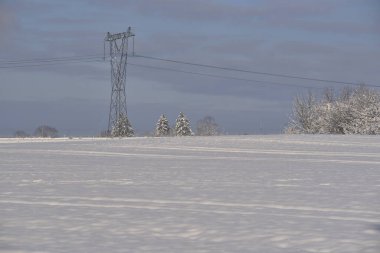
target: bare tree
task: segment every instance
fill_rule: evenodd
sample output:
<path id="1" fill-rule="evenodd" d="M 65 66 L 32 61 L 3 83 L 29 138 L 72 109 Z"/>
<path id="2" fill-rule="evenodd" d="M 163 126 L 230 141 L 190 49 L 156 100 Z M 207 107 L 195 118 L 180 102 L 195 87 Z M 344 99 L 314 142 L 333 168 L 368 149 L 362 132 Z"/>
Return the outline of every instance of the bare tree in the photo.
<path id="1" fill-rule="evenodd" d="M 334 103 L 335 99 L 334 92 L 333 88 L 326 88 L 324 91 L 323 95 L 324 99 L 325 102 L 328 103 Z"/>
<path id="2" fill-rule="evenodd" d="M 25 132 L 21 130 L 17 130 L 14 134 L 14 137 L 17 138 L 23 138 L 30 137 L 30 135 Z"/>
<path id="3" fill-rule="evenodd" d="M 289 126 L 286 130 L 287 133 L 316 133 L 315 129 L 315 125 L 318 116 L 317 111 L 317 102 L 315 97 L 313 93 L 309 92 L 307 96 L 301 96 L 299 95 L 295 98 L 293 106 L 293 112 Z"/>
<path id="4" fill-rule="evenodd" d="M 41 125 L 43 126 L 40 126 L 35 130 L 34 135 L 37 137 L 42 137 L 47 138 L 47 137 L 51 138 L 55 138 L 58 137 L 58 130 L 56 128 L 49 126 L 45 125 Z"/>
<path id="5" fill-rule="evenodd" d="M 104 130 L 100 132 L 99 137 L 111 137 L 111 132 L 108 130 Z"/>
<path id="6" fill-rule="evenodd" d="M 210 116 L 207 116 L 197 122 L 197 135 L 204 136 L 208 136 L 219 135 L 220 131 L 219 132 L 219 127 L 214 118 Z"/>

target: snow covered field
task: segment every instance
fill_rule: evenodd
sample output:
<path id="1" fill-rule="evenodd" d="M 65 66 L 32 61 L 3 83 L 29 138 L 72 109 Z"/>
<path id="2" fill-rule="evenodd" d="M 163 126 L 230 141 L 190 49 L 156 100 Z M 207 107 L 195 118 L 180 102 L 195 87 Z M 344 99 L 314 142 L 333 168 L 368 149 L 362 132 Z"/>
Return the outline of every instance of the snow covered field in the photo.
<path id="1" fill-rule="evenodd" d="M 380 137 L 346 136 L 296 136 L 274 135 L 270 136 L 236 136 L 214 137 L 101 139 L 0 139 L 0 252 L 258 252 L 262 253 L 299 252 L 343 252 L 380 253 Z"/>

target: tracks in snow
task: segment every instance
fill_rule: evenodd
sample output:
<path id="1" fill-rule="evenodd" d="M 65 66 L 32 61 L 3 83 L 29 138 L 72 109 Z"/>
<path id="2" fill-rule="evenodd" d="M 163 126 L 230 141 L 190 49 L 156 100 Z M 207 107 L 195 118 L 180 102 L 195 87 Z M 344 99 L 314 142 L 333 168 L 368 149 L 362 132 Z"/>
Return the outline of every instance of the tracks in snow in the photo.
<path id="1" fill-rule="evenodd" d="M 0 153 L 6 153 L 11 154 L 17 152 L 27 154 L 51 154 L 65 156 L 114 157 L 134 157 L 139 158 L 144 157 L 148 158 L 171 159 L 188 159 L 211 160 L 250 160 L 254 161 L 259 160 L 273 160 L 294 162 L 298 161 L 302 162 L 331 163 L 376 164 L 380 164 L 380 156 L 376 153 L 339 152 L 321 151 L 316 151 L 312 150 L 308 151 L 289 150 L 279 149 L 260 149 L 226 148 L 191 147 L 181 146 L 173 147 L 142 146 L 137 147 L 133 147 L 133 150 L 127 148 L 124 152 L 117 151 L 111 152 L 87 150 L 63 150 L 41 149 L 14 149 L 4 148 L 0 149 Z M 177 154 L 158 154 L 157 150 L 172 152 Z"/>
<path id="2" fill-rule="evenodd" d="M 101 209 L 108 208 L 125 209 L 126 213 L 130 209 L 140 209 L 154 211 L 167 211 L 184 212 L 207 213 L 225 215 L 259 215 L 289 217 L 336 220 L 337 221 L 348 221 L 372 223 L 380 223 L 380 212 L 366 210 L 327 208 L 304 206 L 298 206 L 274 204 L 256 203 L 239 203 L 208 201 L 191 201 L 151 199 L 118 198 L 96 197 L 56 196 L 46 196 L 36 197 L 20 196 L 17 198 L 4 198 L 0 199 L 0 204 L 15 205 L 42 206 L 55 207 L 71 207 L 84 208 L 88 207 Z"/>

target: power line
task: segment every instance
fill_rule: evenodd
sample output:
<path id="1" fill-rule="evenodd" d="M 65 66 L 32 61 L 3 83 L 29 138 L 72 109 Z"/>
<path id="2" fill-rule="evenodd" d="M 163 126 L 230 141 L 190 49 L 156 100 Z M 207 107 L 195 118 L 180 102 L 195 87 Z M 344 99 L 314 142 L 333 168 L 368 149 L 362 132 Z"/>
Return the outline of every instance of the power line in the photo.
<path id="1" fill-rule="evenodd" d="M 92 54 L 94 55 L 83 55 L 67 57 L 40 58 L 24 59 L 11 60 L 7 59 L 0 59 L 0 64 L 13 64 L 28 63 L 43 62 L 62 61 L 71 60 L 86 59 L 90 59 L 99 58 L 103 55 L 96 54 Z"/>
<path id="2" fill-rule="evenodd" d="M 40 62 L 36 61 L 36 63 L 22 63 L 7 65 L 0 65 L 0 69 L 4 69 L 21 68 L 30 67 L 47 66 L 51 66 L 64 64 L 77 63 L 96 62 L 103 62 L 102 58 L 97 58 L 99 59 L 93 58 L 95 59 L 79 59 L 75 60 L 75 59 L 70 60 L 48 61 L 42 61 Z"/>
<path id="3" fill-rule="evenodd" d="M 265 72 L 254 71 L 235 68 L 226 67 L 214 65 L 204 64 L 184 61 L 155 57 L 140 55 L 136 55 L 135 53 L 134 57 L 136 57 L 154 60 L 180 64 L 195 66 L 222 70 L 239 72 L 255 74 L 264 75 L 275 77 L 289 78 L 296 79 L 304 80 L 321 82 L 330 83 L 350 85 L 354 85 L 356 86 L 361 85 L 360 83 L 356 83 L 343 81 L 324 79 L 313 78 L 301 76 L 294 75 L 280 74 Z M 376 85 L 366 84 L 368 86 L 375 87 L 379 87 L 380 89 L 380 86 Z"/>
<path id="4" fill-rule="evenodd" d="M 17 66 L 15 60 L 13 65 L 7 66 L 0 66 L 0 69 L 18 68 L 31 67 L 48 66 L 52 66 L 71 63 L 104 62 L 103 57 L 92 57 L 88 58 L 80 57 L 64 57 L 60 58 L 41 58 L 38 60 L 34 60 L 35 63 L 28 63 L 22 59 Z M 182 73 L 209 77 L 242 81 L 258 83 L 256 84 L 261 85 L 264 83 L 269 85 L 282 86 L 294 87 L 303 88 L 309 88 L 322 89 L 318 87 L 313 87 L 294 84 L 283 83 L 277 82 L 272 82 L 260 80 L 240 78 L 222 75 L 210 74 L 191 71 L 187 71 L 171 68 L 160 67 L 140 64 L 128 63 L 128 65 L 132 66 L 152 69 Z M 27 60 L 31 62 L 33 60 Z M 20 63 L 25 63 L 23 64 L 20 65 Z"/>
<path id="5" fill-rule="evenodd" d="M 91 55 L 83 55 L 68 57 L 42 58 L 9 60 L 0 59 L 0 69 L 22 68 L 27 67 L 47 66 L 70 63 L 89 62 L 104 62 L 104 56 L 97 54 L 93 54 Z M 185 61 L 162 58 L 140 55 L 135 55 L 131 57 L 141 58 L 151 60 L 160 61 L 193 66 L 216 69 L 226 71 L 239 72 L 244 73 L 265 75 L 275 77 L 290 78 L 295 79 L 338 84 L 343 85 L 352 85 L 356 86 L 361 85 L 360 83 L 323 79 L 313 78 L 301 76 L 282 74 L 255 71 L 242 69 L 219 66 L 215 65 L 203 64 Z M 188 71 L 182 71 L 174 69 L 162 68 L 163 67 L 144 66 L 148 68 L 154 68 L 163 70 L 176 71 L 180 73 L 195 74 L 195 75 L 212 76 L 222 78 L 223 76 Z M 288 84 L 264 81 L 258 81 L 256 82 L 270 83 L 279 85 L 281 84 L 285 86 L 294 86 L 308 88 L 313 88 L 313 87 L 298 85 Z M 247 79 L 224 76 L 226 78 L 231 79 L 245 81 L 251 80 L 256 81 L 252 79 Z M 366 84 L 366 86 L 380 88 L 379 85 Z"/>
<path id="6" fill-rule="evenodd" d="M 282 86 L 296 87 L 301 88 L 309 88 L 322 89 L 319 88 L 294 84 L 283 83 L 277 82 L 272 82 L 260 80 L 240 78 L 222 75 L 210 74 L 191 71 L 187 71 L 171 68 L 160 67 L 140 64 L 128 63 L 128 65 L 132 66 L 152 69 L 168 71 L 195 75 L 202 76 L 217 78 L 235 80 L 239 81 L 254 82 L 262 85 L 264 83 L 269 85 Z M 59 62 L 55 62 L 55 60 L 52 62 L 45 62 L 45 60 L 40 63 L 34 64 L 15 65 L 9 66 L 0 66 L 0 69 L 18 68 L 31 67 L 48 66 L 52 66 L 70 63 L 95 62 L 105 62 L 99 58 L 97 59 L 88 59 L 90 60 L 82 59 L 75 60 L 73 59 L 67 60 L 59 59 Z"/>
<path id="7" fill-rule="evenodd" d="M 128 65 L 133 66 L 145 68 L 153 69 L 183 73 L 202 76 L 217 78 L 227 79 L 241 81 L 251 82 L 258 83 L 259 85 L 264 83 L 267 84 L 277 86 L 285 86 L 303 88 L 307 88 L 307 89 L 311 88 L 318 89 L 323 89 L 320 87 L 313 87 L 294 84 L 283 83 L 277 82 L 272 82 L 260 80 L 252 79 L 241 78 L 228 76 L 212 74 L 203 73 L 197 72 L 180 70 L 171 68 L 153 66 L 145 65 L 140 64 L 128 63 Z"/>

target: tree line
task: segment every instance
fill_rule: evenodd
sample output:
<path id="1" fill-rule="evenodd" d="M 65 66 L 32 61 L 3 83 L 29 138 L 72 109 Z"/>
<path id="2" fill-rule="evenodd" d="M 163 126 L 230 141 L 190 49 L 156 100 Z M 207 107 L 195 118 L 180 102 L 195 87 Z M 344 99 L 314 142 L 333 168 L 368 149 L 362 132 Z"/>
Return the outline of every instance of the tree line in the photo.
<path id="1" fill-rule="evenodd" d="M 158 120 L 155 127 L 154 136 L 188 136 L 197 135 L 204 136 L 219 135 L 220 133 L 219 127 L 214 118 L 210 116 L 207 116 L 197 122 L 196 132 L 195 135 L 190 125 L 190 121 L 185 114 L 181 112 L 178 116 L 175 122 L 175 125 L 171 127 L 167 118 L 163 113 Z M 135 132 L 127 116 L 121 115 L 117 121 L 114 124 L 110 132 L 104 130 L 100 135 L 100 137 L 131 137 L 135 136 Z M 18 130 L 14 133 L 14 137 L 19 138 L 37 137 L 41 138 L 55 138 L 59 137 L 59 133 L 57 129 L 53 127 L 47 125 L 43 125 L 36 128 L 33 135 L 31 135 L 21 130 Z"/>
<path id="2" fill-rule="evenodd" d="M 60 135 L 57 134 L 59 133 L 57 129 L 53 127 L 46 125 L 42 125 L 38 127 L 35 130 L 33 135 L 31 135 L 21 130 L 17 130 L 14 134 L 14 137 L 19 138 L 35 137 L 50 138 L 56 138 Z"/>
<path id="3" fill-rule="evenodd" d="M 332 88 L 327 89 L 320 95 L 310 92 L 306 95 L 302 95 L 296 96 L 293 105 L 293 111 L 288 124 L 284 132 L 288 134 L 356 134 L 375 135 L 380 134 L 380 93 L 376 90 L 367 87 L 363 85 L 355 89 L 346 87 L 336 92 Z M 207 116 L 197 122 L 196 127 L 196 132 L 194 133 L 190 125 L 190 121 L 182 111 L 176 119 L 174 125 L 171 126 L 167 117 L 163 113 L 159 118 L 155 126 L 154 136 L 190 136 L 194 135 L 207 136 L 220 135 L 221 133 L 218 125 L 213 117 Z M 111 130 L 102 132 L 100 136 L 105 137 L 131 137 L 135 135 L 134 129 L 126 115 L 122 115 L 114 124 Z M 15 132 L 14 136 L 20 138 L 29 137 L 48 137 L 53 138 L 58 137 L 58 130 L 52 126 L 43 125 L 36 128 L 32 136 L 20 130 Z"/>
<path id="4" fill-rule="evenodd" d="M 190 125 L 190 121 L 186 115 L 182 112 L 180 112 L 177 118 L 173 127 L 170 126 L 169 121 L 165 115 L 166 114 L 162 114 L 157 121 L 154 133 L 154 136 L 160 137 L 167 136 L 191 136 L 195 135 Z M 126 115 L 121 115 L 112 128 L 111 132 L 106 134 L 107 136 L 114 137 L 131 137 L 135 135 L 134 130 Z M 210 116 L 205 117 L 197 122 L 196 135 L 204 136 L 219 135 L 220 133 L 219 127 L 214 118 Z"/>

